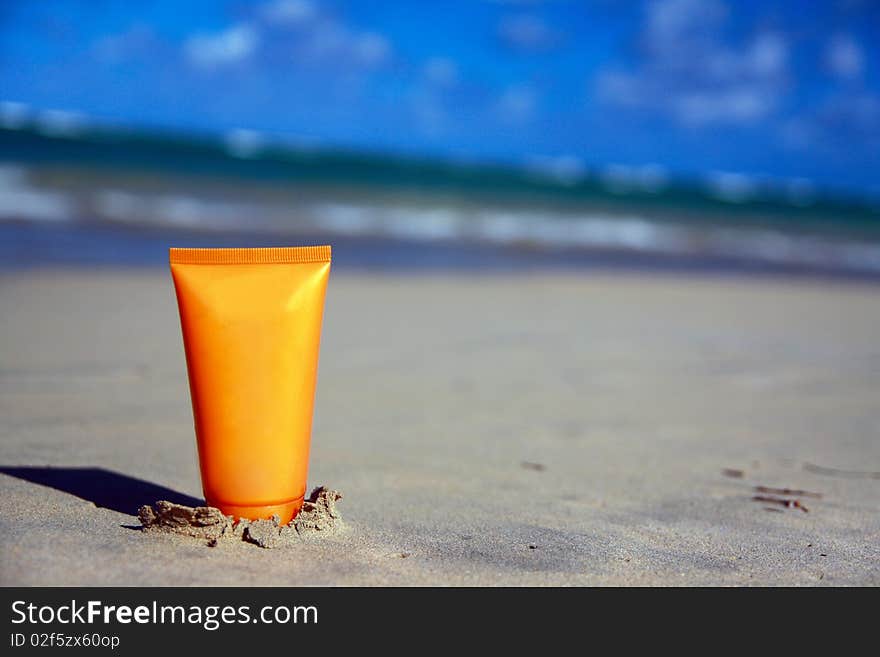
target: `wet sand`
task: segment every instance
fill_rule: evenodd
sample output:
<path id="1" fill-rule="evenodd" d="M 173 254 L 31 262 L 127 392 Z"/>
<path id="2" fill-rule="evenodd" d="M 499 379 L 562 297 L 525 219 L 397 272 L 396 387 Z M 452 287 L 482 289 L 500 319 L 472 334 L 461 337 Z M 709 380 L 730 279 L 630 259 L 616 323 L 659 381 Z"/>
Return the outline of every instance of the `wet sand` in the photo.
<path id="1" fill-rule="evenodd" d="M 188 505 L 201 499 L 181 339 L 170 278 L 165 270 L 83 270 L 0 273 L 0 585 L 561 585 L 567 584 L 880 585 L 880 286 L 801 280 L 633 274 L 427 275 L 333 273 L 325 318 L 309 484 L 340 489 L 344 529 L 329 535 L 308 536 L 292 547 L 268 550 L 240 541 L 208 547 L 203 540 L 139 531 L 137 507 L 163 499 Z"/>

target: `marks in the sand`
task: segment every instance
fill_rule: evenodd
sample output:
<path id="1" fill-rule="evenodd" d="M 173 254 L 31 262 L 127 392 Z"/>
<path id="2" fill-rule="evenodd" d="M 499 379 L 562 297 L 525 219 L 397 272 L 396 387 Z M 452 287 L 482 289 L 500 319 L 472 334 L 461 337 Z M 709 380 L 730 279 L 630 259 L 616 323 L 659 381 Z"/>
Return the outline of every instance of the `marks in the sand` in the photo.
<path id="1" fill-rule="evenodd" d="M 546 466 L 542 463 L 526 461 L 521 461 L 520 466 L 524 469 L 538 472 L 542 472 L 546 470 Z"/>
<path id="2" fill-rule="evenodd" d="M 755 492 L 764 494 L 777 495 L 807 497 L 818 499 L 822 498 L 822 494 L 799 489 L 781 488 L 776 488 L 758 485 L 753 487 Z"/>
<path id="3" fill-rule="evenodd" d="M 408 552 L 394 552 L 387 555 L 390 558 L 406 559 L 412 556 L 412 553 Z"/>
<path id="4" fill-rule="evenodd" d="M 769 504 L 777 505 L 786 508 L 796 508 L 806 513 L 810 510 L 798 499 L 783 498 L 779 498 L 771 496 L 761 495 L 756 495 L 752 497 L 753 501 Z M 780 509 L 770 506 L 764 509 L 768 511 L 780 511 Z"/>
<path id="5" fill-rule="evenodd" d="M 806 490 L 786 487 L 774 487 L 763 485 L 751 485 L 752 494 L 751 501 L 762 504 L 764 511 L 780 513 L 787 509 L 799 510 L 804 513 L 808 513 L 809 509 L 800 498 L 807 498 L 818 500 L 822 498 L 822 494 Z M 738 479 L 744 478 L 746 473 L 742 470 L 729 468 L 724 468 L 721 472 L 723 476 Z"/>
<path id="6" fill-rule="evenodd" d="M 803 469 L 814 474 L 843 478 L 858 479 L 876 479 L 880 480 L 880 471 L 847 470 L 822 466 L 807 462 L 803 464 Z"/>
<path id="7" fill-rule="evenodd" d="M 788 509 L 799 510 L 804 513 L 808 513 L 809 509 L 800 498 L 822 499 L 822 494 L 805 490 L 785 487 L 779 488 L 760 485 L 755 485 L 751 487 L 753 492 L 752 501 L 762 504 L 764 510 L 770 512 L 781 513 Z M 803 470 L 814 474 L 853 479 L 880 479 L 880 472 L 856 470 L 846 470 L 821 466 L 807 462 L 803 464 Z M 725 468 L 721 472 L 723 476 L 730 478 L 741 479 L 745 477 L 745 472 L 739 469 Z"/>

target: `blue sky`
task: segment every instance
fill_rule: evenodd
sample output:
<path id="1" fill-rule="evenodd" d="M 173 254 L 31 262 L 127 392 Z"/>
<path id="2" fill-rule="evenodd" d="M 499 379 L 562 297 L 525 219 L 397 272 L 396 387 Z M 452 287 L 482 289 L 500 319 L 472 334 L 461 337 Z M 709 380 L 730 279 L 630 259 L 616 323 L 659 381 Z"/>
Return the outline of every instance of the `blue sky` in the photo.
<path id="1" fill-rule="evenodd" d="M 545 167 L 564 175 L 577 175 L 585 168 L 612 166 L 612 171 L 696 176 L 724 172 L 834 186 L 880 196 L 880 3 L 854 0 L 836 2 L 699 0 L 584 1 L 488 0 L 321 2 L 316 0 L 111 2 L 107 0 L 4 3 L 0 8 L 0 117 L 7 124 L 21 113 L 58 110 L 98 121 L 150 127 L 237 133 L 247 141 L 259 133 L 297 143 L 380 150 L 470 160 L 495 160 Z M 72 115 L 55 113 L 55 119 L 69 120 Z"/>

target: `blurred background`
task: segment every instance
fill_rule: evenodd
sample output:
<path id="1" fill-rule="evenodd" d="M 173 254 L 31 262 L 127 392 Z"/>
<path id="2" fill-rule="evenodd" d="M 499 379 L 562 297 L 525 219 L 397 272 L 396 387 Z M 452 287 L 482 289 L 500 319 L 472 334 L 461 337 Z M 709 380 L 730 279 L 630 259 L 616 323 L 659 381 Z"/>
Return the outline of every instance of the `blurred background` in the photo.
<path id="1" fill-rule="evenodd" d="M 468 584 L 875 585 L 880 583 L 880 415 L 880 0 L 325 0 L 0 0 L 0 584 L 102 585 L 229 584 Z M 324 244 L 333 246 L 310 460 L 310 483 L 341 489 L 348 532 L 265 560 L 248 551 L 199 552 L 198 547 L 149 539 L 129 531 L 135 517 L 82 503 L 107 504 L 107 487 L 121 491 L 110 508 L 129 513 L 159 497 L 191 501 L 201 495 L 183 346 L 168 265 L 168 247 Z M 262 389 L 271 382 L 222 378 Z M 242 318 L 250 330 L 273 318 Z M 255 358 L 274 352 L 255 340 Z"/>
<path id="2" fill-rule="evenodd" d="M 441 2 L 309 0 L 124 2 L 59 0 L 0 4 L 0 266 L 165 264 L 168 245 L 211 246 L 331 242 L 337 266 L 376 268 L 456 268 L 603 267 L 776 271 L 857 277 L 880 277 L 880 4 L 866 0 L 747 2 L 724 0 L 445 1 Z"/>

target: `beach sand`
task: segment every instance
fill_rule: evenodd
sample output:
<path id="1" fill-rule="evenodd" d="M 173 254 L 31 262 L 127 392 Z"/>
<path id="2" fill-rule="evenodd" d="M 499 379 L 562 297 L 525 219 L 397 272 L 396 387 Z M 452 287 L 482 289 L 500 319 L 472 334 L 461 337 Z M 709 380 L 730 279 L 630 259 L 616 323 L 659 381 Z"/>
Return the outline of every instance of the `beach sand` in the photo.
<path id="1" fill-rule="evenodd" d="M 165 269 L 6 272 L 0 278 L 0 522 L 0 582 L 4 585 L 844 585 L 880 582 L 880 286 L 803 280 L 640 274 L 363 275 L 342 271 L 332 274 L 325 317 L 309 484 L 342 490 L 343 530 L 304 538 L 299 545 L 269 551 L 241 541 L 210 547 L 195 539 L 138 531 L 137 507 L 174 494 L 183 501 L 201 496 L 180 329 L 170 278 Z M 756 496 L 800 501 L 802 508 L 752 499 Z M 755 485 L 821 494 L 761 492 Z"/>

